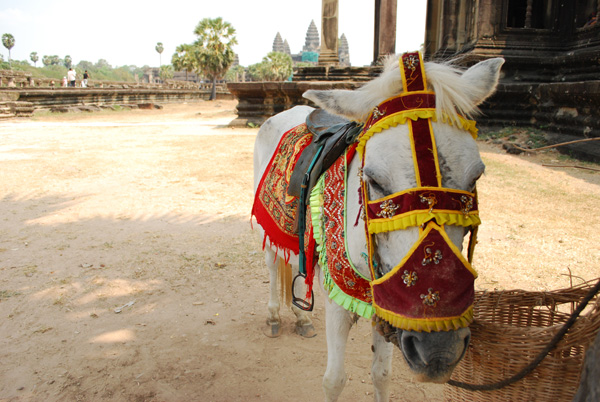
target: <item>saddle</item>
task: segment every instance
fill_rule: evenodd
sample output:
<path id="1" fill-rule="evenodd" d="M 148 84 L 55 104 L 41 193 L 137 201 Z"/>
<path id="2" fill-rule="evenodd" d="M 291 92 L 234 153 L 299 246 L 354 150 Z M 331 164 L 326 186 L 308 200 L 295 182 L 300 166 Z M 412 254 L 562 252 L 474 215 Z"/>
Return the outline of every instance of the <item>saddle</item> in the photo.
<path id="1" fill-rule="evenodd" d="M 307 116 L 306 123 L 308 129 L 313 135 L 312 141 L 302 152 L 291 175 L 287 191 L 288 195 L 302 198 L 302 188 L 308 195 L 318 179 L 343 153 L 348 146 L 353 143 L 362 129 L 362 125 L 331 114 L 321 109 L 316 109 Z M 303 205 L 306 204 L 307 199 L 302 199 Z"/>

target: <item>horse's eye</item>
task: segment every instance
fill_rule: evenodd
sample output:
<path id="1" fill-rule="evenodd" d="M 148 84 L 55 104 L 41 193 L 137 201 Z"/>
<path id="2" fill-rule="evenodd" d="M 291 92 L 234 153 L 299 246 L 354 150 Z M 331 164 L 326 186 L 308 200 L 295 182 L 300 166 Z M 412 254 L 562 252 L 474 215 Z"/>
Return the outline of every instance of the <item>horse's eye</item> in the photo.
<path id="1" fill-rule="evenodd" d="M 385 196 L 385 191 L 376 181 L 369 178 L 367 180 L 369 191 L 371 193 L 370 198 L 375 199 L 374 195 L 380 196 L 376 198 L 380 198 L 381 196 Z"/>
<path id="2" fill-rule="evenodd" d="M 469 191 L 472 192 L 476 189 L 475 188 L 477 182 L 481 177 L 484 174 L 482 173 L 473 180 L 472 181 L 469 186 Z"/>

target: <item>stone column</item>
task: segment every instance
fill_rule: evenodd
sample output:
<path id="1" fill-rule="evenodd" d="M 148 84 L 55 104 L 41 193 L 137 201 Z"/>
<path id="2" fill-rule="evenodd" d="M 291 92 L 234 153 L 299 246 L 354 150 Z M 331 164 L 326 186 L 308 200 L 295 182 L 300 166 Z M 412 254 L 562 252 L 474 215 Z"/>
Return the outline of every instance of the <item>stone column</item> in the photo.
<path id="1" fill-rule="evenodd" d="M 397 0 L 375 0 L 374 47 L 373 65 L 379 64 L 384 57 L 395 54 L 397 11 Z"/>
<path id="2" fill-rule="evenodd" d="M 338 54 L 338 0 L 322 0 L 322 31 L 321 48 L 318 63 L 320 65 L 336 65 L 339 63 Z"/>

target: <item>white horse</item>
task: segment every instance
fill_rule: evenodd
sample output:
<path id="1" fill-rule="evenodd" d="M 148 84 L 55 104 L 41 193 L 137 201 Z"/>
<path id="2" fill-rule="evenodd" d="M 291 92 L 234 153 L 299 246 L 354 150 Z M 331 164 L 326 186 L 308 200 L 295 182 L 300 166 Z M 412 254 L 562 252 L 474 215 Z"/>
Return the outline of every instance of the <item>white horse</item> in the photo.
<path id="1" fill-rule="evenodd" d="M 469 117 L 478 114 L 477 106 L 495 91 L 503 59 L 495 58 L 478 63 L 464 72 L 448 64 L 424 63 L 428 89 L 435 92 L 437 116 L 446 115 L 445 121 L 432 122 L 440 169 L 443 175 L 443 187 L 472 192 L 485 167 L 480 157 L 475 139 L 459 125 L 459 115 Z M 356 156 L 348 166 L 347 216 L 355 218 L 360 215 L 361 203 L 357 189 L 361 188 L 361 179 L 369 185 L 370 198 L 375 199 L 416 187 L 415 168 L 406 124 L 399 124 L 373 136 L 365 150 L 361 178 L 358 174 L 362 162 Z M 448 331 L 418 332 L 398 329 L 396 342 L 400 347 L 409 366 L 424 381 L 446 382 L 455 366 L 464 354 L 470 338 L 469 327 Z M 376 107 L 384 101 L 401 93 L 403 85 L 397 59 L 389 59 L 379 77 L 357 90 L 307 91 L 303 96 L 330 113 L 355 121 L 364 123 Z M 349 331 L 357 316 L 327 298 L 326 307 L 326 332 L 328 353 L 327 368 L 322 381 L 327 401 L 336 401 L 345 386 L 344 357 Z M 254 154 L 254 186 L 255 192 L 283 134 L 304 122 L 312 107 L 298 106 L 270 118 L 261 128 L 256 139 Z M 419 227 L 375 235 L 380 269 L 384 273 L 389 272 L 409 251 L 419 236 Z M 372 377 L 375 389 L 375 401 L 389 400 L 389 384 L 391 376 L 393 347 L 374 327 L 372 340 L 373 348 Z M 277 288 L 279 267 L 284 266 L 282 254 L 266 239 L 265 260 L 270 271 L 271 289 L 267 322 L 270 335 L 277 336 L 281 330 L 279 312 L 280 303 Z M 372 274 L 364 255 L 368 250 L 363 221 L 359 225 L 347 224 L 346 229 L 348 254 L 359 272 L 367 278 Z M 315 333 L 307 313 L 293 306 L 299 332 L 307 337 Z M 446 225 L 446 231 L 453 244 L 461 251 L 465 234 L 465 227 Z M 291 254 L 289 261 L 294 270 L 298 271 L 298 255 Z M 315 282 L 323 283 L 323 274 L 317 266 Z"/>

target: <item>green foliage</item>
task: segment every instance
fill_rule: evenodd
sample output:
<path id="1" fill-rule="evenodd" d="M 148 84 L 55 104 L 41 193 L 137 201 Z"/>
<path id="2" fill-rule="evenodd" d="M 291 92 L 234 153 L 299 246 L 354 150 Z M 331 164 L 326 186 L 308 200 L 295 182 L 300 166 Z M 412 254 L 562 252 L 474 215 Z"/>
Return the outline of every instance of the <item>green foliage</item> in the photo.
<path id="1" fill-rule="evenodd" d="M 172 57 L 171 62 L 175 71 L 186 71 L 186 76 L 187 78 L 187 73 L 198 70 L 198 58 L 197 53 L 199 52 L 199 48 L 193 44 L 181 44 L 176 49 L 176 53 L 174 53 Z"/>
<path id="2" fill-rule="evenodd" d="M 162 52 L 164 51 L 164 47 L 162 43 L 163 42 L 158 42 L 156 46 L 155 45 L 155 49 L 159 54 L 159 66 L 162 66 L 161 55 L 162 57 Z"/>
<path id="3" fill-rule="evenodd" d="M 15 43 L 15 40 L 12 34 L 8 33 L 6 33 L 2 35 L 2 42 L 4 46 L 4 47 L 8 49 L 8 56 L 9 66 L 11 63 L 11 52 L 10 52 Z"/>
<path id="4" fill-rule="evenodd" d="M 174 72 L 173 66 L 171 65 L 161 65 L 159 73 L 160 77 L 163 82 L 169 79 L 173 78 Z"/>
<path id="5" fill-rule="evenodd" d="M 43 62 L 44 66 L 56 65 L 60 65 L 62 64 L 62 60 L 56 55 L 44 55 L 42 59 L 42 64 Z"/>
<path id="6" fill-rule="evenodd" d="M 70 55 L 66 55 L 64 59 L 64 66 L 68 69 L 70 69 L 72 66 L 72 57 Z"/>
<path id="7" fill-rule="evenodd" d="M 197 54 L 198 68 L 203 74 L 213 80 L 222 78 L 228 69 L 234 61 L 235 55 L 231 47 L 238 43 L 235 34 L 235 30 L 231 24 L 219 17 L 215 19 L 206 18 L 200 21 L 193 32 L 199 37 L 195 43 L 199 50 Z"/>
<path id="8" fill-rule="evenodd" d="M 245 71 L 245 67 L 238 65 L 237 66 L 231 67 L 227 72 L 224 77 L 226 81 L 231 82 L 237 82 L 241 81 Z"/>
<path id="9" fill-rule="evenodd" d="M 284 81 L 290 78 L 293 72 L 293 62 L 291 56 L 284 53 L 276 52 L 272 52 L 263 58 L 262 62 L 249 66 L 248 71 L 248 75 L 251 80 L 258 81 Z"/>
<path id="10" fill-rule="evenodd" d="M 38 56 L 37 52 L 33 52 L 30 54 L 30 58 L 32 62 L 34 62 L 35 67 L 38 60 L 39 60 L 39 56 Z"/>

